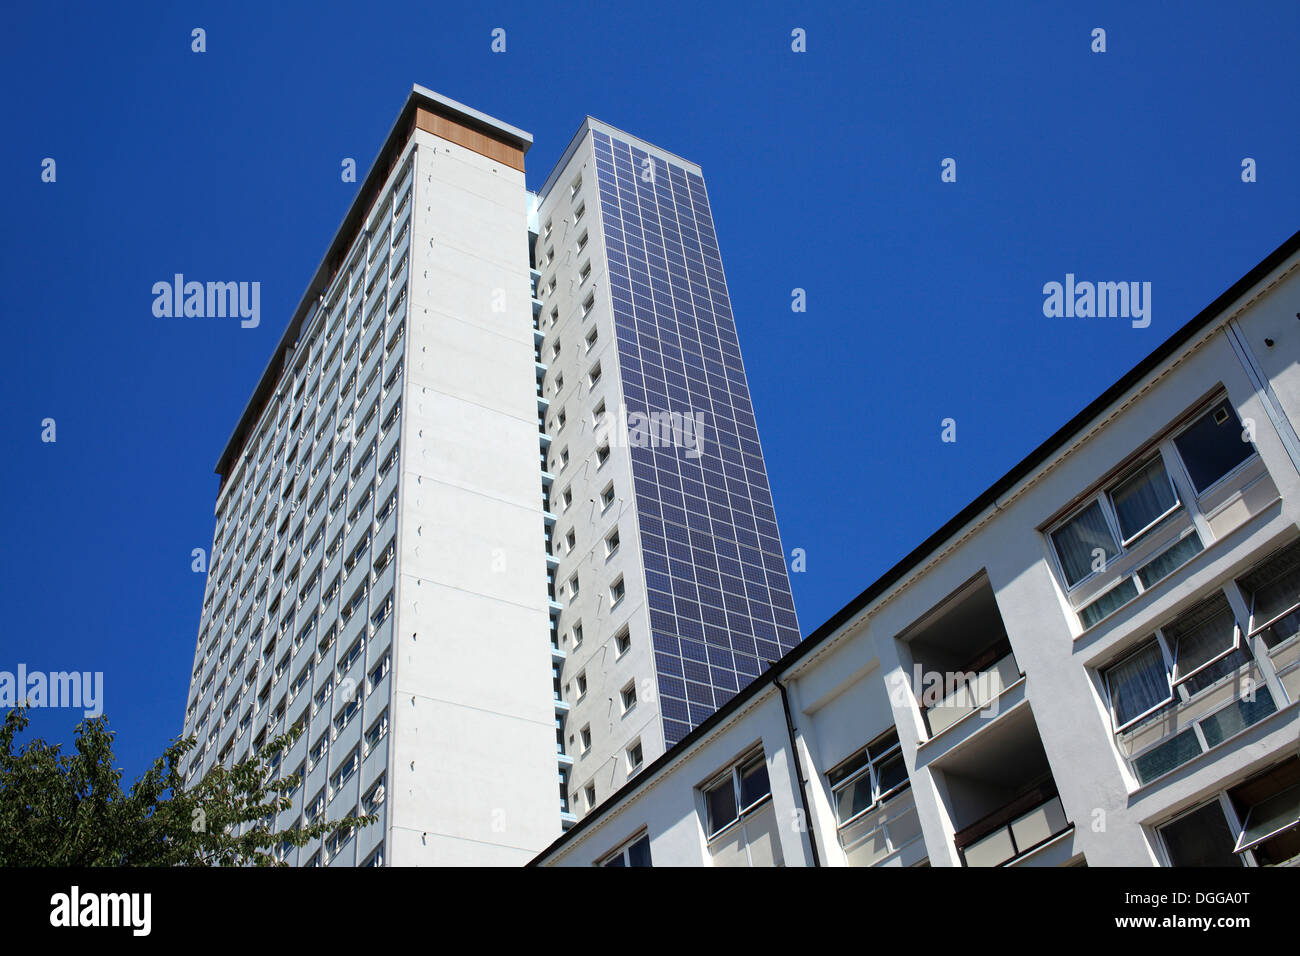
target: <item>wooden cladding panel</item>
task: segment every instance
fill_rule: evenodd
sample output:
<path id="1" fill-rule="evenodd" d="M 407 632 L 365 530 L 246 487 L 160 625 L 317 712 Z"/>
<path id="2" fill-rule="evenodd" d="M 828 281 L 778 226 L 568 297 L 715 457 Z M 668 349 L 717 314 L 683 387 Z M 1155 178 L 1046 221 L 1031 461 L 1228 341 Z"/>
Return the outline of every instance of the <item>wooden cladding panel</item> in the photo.
<path id="1" fill-rule="evenodd" d="M 519 171 L 524 172 L 524 154 L 522 150 L 478 131 L 470 129 L 452 120 L 434 113 L 424 108 L 417 108 L 415 123 L 417 128 L 464 147 Z"/>

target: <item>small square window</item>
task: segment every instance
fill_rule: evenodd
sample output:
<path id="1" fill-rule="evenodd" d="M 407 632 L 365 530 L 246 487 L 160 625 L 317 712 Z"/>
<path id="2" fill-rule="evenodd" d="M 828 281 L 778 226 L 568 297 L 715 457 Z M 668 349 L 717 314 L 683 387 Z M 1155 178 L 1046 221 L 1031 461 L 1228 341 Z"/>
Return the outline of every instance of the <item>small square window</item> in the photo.
<path id="1" fill-rule="evenodd" d="M 610 455 L 610 446 L 607 444 L 598 448 L 597 451 L 598 466 L 603 465 L 608 459 Z"/>
<path id="2" fill-rule="evenodd" d="M 589 385 L 593 388 L 597 385 L 601 378 L 602 373 L 600 363 L 597 363 L 591 370 L 589 374 Z"/>
<path id="3" fill-rule="evenodd" d="M 576 623 L 571 630 L 571 638 L 572 646 L 575 648 L 579 647 L 582 643 L 583 639 L 583 629 L 581 623 Z"/>
<path id="4" fill-rule="evenodd" d="M 561 409 L 558 413 L 556 418 L 557 430 L 563 429 L 567 421 L 567 416 L 565 410 Z"/>
<path id="5" fill-rule="evenodd" d="M 625 595 L 625 587 L 623 578 L 619 577 L 617 581 L 611 586 L 610 591 L 612 606 L 616 606 L 622 600 Z"/>
<path id="6" fill-rule="evenodd" d="M 561 342 L 557 339 L 552 348 L 552 355 L 553 359 L 559 357 L 561 350 Z"/>
<path id="7" fill-rule="evenodd" d="M 576 533 L 574 530 L 570 530 L 567 534 L 565 540 L 567 551 L 570 552 L 574 551 L 576 546 Z"/>
<path id="8" fill-rule="evenodd" d="M 627 749 L 628 771 L 630 776 L 640 770 L 644 762 L 642 745 L 639 740 Z"/>
<path id="9" fill-rule="evenodd" d="M 602 508 L 607 508 L 615 502 L 615 490 L 612 480 L 601 493 L 601 498 Z"/>
<path id="10" fill-rule="evenodd" d="M 637 701 L 637 697 L 635 681 L 631 681 L 621 691 L 622 709 L 625 714 L 636 706 Z"/>
<path id="11" fill-rule="evenodd" d="M 594 784 L 590 784 L 585 787 L 584 792 L 588 810 L 594 808 L 596 801 L 596 790 Z"/>
<path id="12" fill-rule="evenodd" d="M 615 642 L 617 654 L 620 657 L 630 649 L 631 645 L 630 630 L 626 628 L 615 637 Z"/>
<path id="13" fill-rule="evenodd" d="M 571 488 L 566 488 L 562 493 L 561 498 L 562 508 L 565 512 L 572 504 L 573 497 Z"/>
<path id="14" fill-rule="evenodd" d="M 579 238 L 577 246 L 577 251 L 580 252 L 585 248 L 588 242 L 588 234 L 585 230 Z"/>
<path id="15" fill-rule="evenodd" d="M 560 461 L 561 472 L 566 467 L 569 461 L 569 452 L 567 448 L 561 450 Z"/>
<path id="16" fill-rule="evenodd" d="M 582 305 L 582 315 L 584 319 L 591 313 L 595 305 L 595 296 L 594 292 L 587 296 Z"/>
<path id="17" fill-rule="evenodd" d="M 582 728 L 580 732 L 581 744 L 581 753 L 585 755 L 591 750 L 592 742 L 592 736 L 590 727 L 589 725 Z"/>
<path id="18" fill-rule="evenodd" d="M 606 556 L 612 556 L 618 551 L 620 544 L 620 538 L 618 530 L 616 528 L 611 534 L 607 536 L 605 540 L 606 550 Z"/>
<path id="19" fill-rule="evenodd" d="M 581 220 L 585 213 L 585 202 L 580 204 L 575 211 L 574 216 L 574 221 L 575 223 Z"/>
<path id="20" fill-rule="evenodd" d="M 569 581 L 569 592 L 571 597 L 576 597 L 579 593 L 579 577 L 575 574 Z"/>
<path id="21" fill-rule="evenodd" d="M 585 282 L 589 278 L 592 271 L 590 261 L 584 263 L 580 270 L 579 276 L 580 280 L 580 284 Z"/>
<path id="22" fill-rule="evenodd" d="M 572 197 L 576 196 L 582 185 L 582 177 L 580 173 L 579 176 L 572 182 L 570 192 Z"/>
<path id="23" fill-rule="evenodd" d="M 598 331 L 593 328 L 586 338 L 586 343 L 587 351 L 590 352 L 595 346 L 598 340 Z"/>

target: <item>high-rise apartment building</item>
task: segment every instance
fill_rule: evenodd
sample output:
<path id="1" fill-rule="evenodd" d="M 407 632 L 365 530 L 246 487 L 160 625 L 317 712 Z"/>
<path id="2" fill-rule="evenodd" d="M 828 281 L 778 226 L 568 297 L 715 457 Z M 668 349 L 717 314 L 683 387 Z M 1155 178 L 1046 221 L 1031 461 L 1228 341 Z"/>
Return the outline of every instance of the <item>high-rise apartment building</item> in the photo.
<path id="1" fill-rule="evenodd" d="M 338 839 L 279 851 L 296 865 L 520 864 L 721 706 L 800 638 L 709 208 L 699 167 L 588 119 L 539 195 L 528 192 L 523 174 L 529 134 L 416 86 L 275 350 L 219 462 L 216 525 L 184 730 L 200 740 L 185 773 L 191 783 L 217 763 L 231 765 L 293 726 L 304 732 L 276 766 L 302 781 L 275 826 L 375 812 L 380 822 Z"/>
<path id="2" fill-rule="evenodd" d="M 560 606 L 554 623 L 563 665 L 557 676 L 564 715 L 570 810 L 584 814 L 697 726 L 799 640 L 799 631 L 708 199 L 698 166 L 588 117 L 539 193 L 535 263 L 539 278 L 539 386 L 545 424 L 554 596 Z"/>

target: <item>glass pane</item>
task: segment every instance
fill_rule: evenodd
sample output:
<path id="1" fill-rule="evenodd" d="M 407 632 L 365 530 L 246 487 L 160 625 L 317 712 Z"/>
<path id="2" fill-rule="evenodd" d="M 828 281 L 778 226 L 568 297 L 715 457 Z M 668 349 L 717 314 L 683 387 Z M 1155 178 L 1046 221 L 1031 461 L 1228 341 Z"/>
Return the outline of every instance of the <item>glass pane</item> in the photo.
<path id="1" fill-rule="evenodd" d="M 868 750 L 872 759 L 876 759 L 899 744 L 898 736 L 895 729 L 885 734 L 870 744 Z"/>
<path id="2" fill-rule="evenodd" d="M 622 868 L 627 866 L 622 851 L 608 860 L 604 865 L 606 867 L 615 867 Z"/>
<path id="3" fill-rule="evenodd" d="M 1160 829 L 1171 861 L 1174 866 L 1220 866 L 1241 867 L 1243 862 L 1233 851 L 1234 842 L 1224 813 L 1217 802 L 1213 802 Z"/>
<path id="4" fill-rule="evenodd" d="M 873 803 L 870 772 L 864 774 L 842 788 L 835 795 L 836 801 L 837 821 L 841 824 L 851 819 Z"/>
<path id="5" fill-rule="evenodd" d="M 1273 713 L 1276 709 L 1272 696 L 1265 686 L 1257 686 L 1254 701 L 1242 699 L 1201 720 L 1200 724 L 1208 745 L 1213 747 L 1256 722 Z"/>
<path id="6" fill-rule="evenodd" d="M 634 867 L 652 867 L 650 843 L 648 836 L 644 836 L 628 847 L 629 866 Z"/>
<path id="7" fill-rule="evenodd" d="M 1288 609 L 1300 604 L 1300 568 L 1297 568 L 1267 584 L 1254 593 L 1253 617 L 1256 626 L 1270 620 Z"/>
<path id="8" fill-rule="evenodd" d="M 761 757 L 742 769 L 741 774 L 741 808 L 750 806 L 758 800 L 770 793 L 770 787 L 765 760 Z"/>
<path id="9" fill-rule="evenodd" d="M 1250 809 L 1241 838 L 1238 842 L 1238 852 L 1284 829 L 1300 823 L 1300 783 L 1263 800 Z"/>
<path id="10" fill-rule="evenodd" d="M 1164 633 L 1173 645 L 1175 660 L 1173 674 L 1175 683 L 1214 659 L 1224 654 L 1233 646 L 1236 636 L 1235 620 L 1226 599 L 1220 596 L 1193 609 L 1164 628 Z"/>
<path id="11" fill-rule="evenodd" d="M 1098 502 L 1093 502 L 1069 523 L 1052 533 L 1051 537 L 1065 575 L 1068 586 L 1072 586 L 1092 573 L 1096 550 L 1100 550 L 1107 560 L 1117 555 L 1119 550 Z"/>
<path id="12" fill-rule="evenodd" d="M 867 764 L 868 760 L 867 750 L 863 750 L 832 770 L 827 775 L 829 784 L 833 787 L 841 781 L 845 779 Z"/>
<path id="13" fill-rule="evenodd" d="M 1204 549 L 1197 532 L 1192 532 L 1139 569 L 1137 573 L 1145 588 L 1149 588 L 1181 566 Z"/>
<path id="14" fill-rule="evenodd" d="M 1203 751 L 1191 728 L 1148 751 L 1132 761 L 1132 765 L 1140 783 L 1144 784 L 1168 772 L 1199 755 Z"/>
<path id="15" fill-rule="evenodd" d="M 713 835 L 738 817 L 733 782 L 730 776 L 706 793 L 709 822 L 709 834 Z"/>
<path id="16" fill-rule="evenodd" d="M 1161 460 L 1156 458 L 1111 491 L 1111 498 L 1123 539 L 1129 540 L 1172 508 L 1177 501 Z"/>
<path id="17" fill-rule="evenodd" d="M 902 756 L 900 752 L 886 760 L 878 767 L 879 789 L 880 794 L 884 795 L 907 782 L 907 770 Z"/>
<path id="18" fill-rule="evenodd" d="M 1080 610 L 1080 618 L 1085 627 L 1090 627 L 1099 622 L 1130 600 L 1137 596 L 1137 588 L 1131 577 L 1126 577 L 1123 582 Z"/>
<path id="19" fill-rule="evenodd" d="M 1122 726 L 1143 713 L 1170 699 L 1171 691 L 1162 653 L 1157 643 L 1153 641 L 1141 650 L 1106 671 L 1106 680 L 1116 727 Z"/>
<path id="20" fill-rule="evenodd" d="M 1198 494 L 1255 453 L 1254 446 L 1243 436 L 1243 429 L 1232 407 L 1225 400 L 1208 412 L 1173 441 L 1188 471 Z"/>

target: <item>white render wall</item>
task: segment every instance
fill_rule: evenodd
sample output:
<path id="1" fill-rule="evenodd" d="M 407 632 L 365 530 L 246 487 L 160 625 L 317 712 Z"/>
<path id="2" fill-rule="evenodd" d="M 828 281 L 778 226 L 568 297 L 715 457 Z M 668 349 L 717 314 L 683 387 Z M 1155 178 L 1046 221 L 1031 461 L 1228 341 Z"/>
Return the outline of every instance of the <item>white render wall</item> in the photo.
<path id="1" fill-rule="evenodd" d="M 402 435 L 396 635 L 394 645 L 388 846 L 392 865 L 521 864 L 560 833 L 541 498 L 537 468 L 537 436 L 524 174 L 417 129 L 416 186 Z"/>
<path id="2" fill-rule="evenodd" d="M 1294 753 L 1300 736 L 1300 701 L 1277 698 L 1278 710 L 1244 732 L 1142 786 L 1117 750 L 1096 669 L 1300 534 L 1300 473 L 1285 444 L 1285 432 L 1300 422 L 1300 323 L 1300 254 L 1276 268 L 1212 324 L 1210 331 L 1189 342 L 1021 482 L 780 676 L 789 691 L 810 808 L 809 830 L 815 835 L 822 865 L 844 866 L 825 773 L 895 724 L 898 732 L 931 865 L 959 865 L 945 769 L 970 759 L 996 765 L 1002 751 L 989 740 L 1032 719 L 1072 829 L 1016 861 L 1017 865 L 1168 865 L 1155 826 Z M 1045 521 L 1221 383 L 1239 417 L 1255 421 L 1255 445 L 1280 496 L 1121 610 L 1084 632 L 1050 570 L 1046 539 L 1037 530 Z M 763 741 L 778 814 L 798 806 L 798 787 L 787 769 L 793 766 L 775 689 L 768 686 L 702 739 L 684 744 L 681 754 L 537 860 L 544 865 L 590 865 L 632 834 L 647 828 L 654 866 L 707 864 L 698 787 L 755 739 Z M 1001 692 L 996 716 L 967 718 L 930 737 L 917 703 L 910 650 L 896 637 L 981 572 L 986 574 L 1023 678 Z M 1268 389 L 1257 389 L 1224 329 L 1231 319 L 1268 379 Z M 812 864 L 794 814 L 782 835 L 786 866 Z M 1291 416 L 1276 428 L 1267 403 Z"/>

